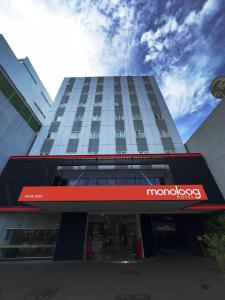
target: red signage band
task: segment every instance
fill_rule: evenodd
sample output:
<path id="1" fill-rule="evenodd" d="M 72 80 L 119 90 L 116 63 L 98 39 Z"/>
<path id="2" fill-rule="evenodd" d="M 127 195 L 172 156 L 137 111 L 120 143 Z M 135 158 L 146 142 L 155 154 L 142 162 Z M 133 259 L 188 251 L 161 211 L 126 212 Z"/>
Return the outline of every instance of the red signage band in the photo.
<path id="1" fill-rule="evenodd" d="M 203 200 L 207 200 L 206 194 L 202 185 L 128 185 L 126 186 L 39 186 L 25 187 L 23 188 L 18 200 L 20 202 L 43 202 L 47 201 L 51 202 L 70 201 L 136 201 L 149 201 L 186 200 L 194 200 L 198 201 Z"/>
<path id="2" fill-rule="evenodd" d="M 204 210 L 202 211 L 207 210 L 225 210 L 225 204 L 221 204 L 215 205 L 217 204 L 214 204 L 210 205 L 195 205 L 186 207 L 185 210 Z"/>

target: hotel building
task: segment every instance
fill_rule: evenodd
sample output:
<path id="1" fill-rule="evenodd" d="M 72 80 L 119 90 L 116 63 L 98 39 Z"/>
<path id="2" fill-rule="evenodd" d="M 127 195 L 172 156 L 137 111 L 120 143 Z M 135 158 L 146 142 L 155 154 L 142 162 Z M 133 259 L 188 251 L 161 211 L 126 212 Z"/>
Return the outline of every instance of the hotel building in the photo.
<path id="1" fill-rule="evenodd" d="M 151 257 L 161 253 L 175 253 L 179 251 L 191 251 L 196 253 L 201 251 L 197 238 L 204 233 L 204 222 L 209 212 L 225 209 L 225 201 L 200 153 L 187 154 L 155 79 L 150 76 L 118 76 L 107 77 L 64 78 L 55 100 L 32 147 L 28 156 L 13 156 L 9 161 L 0 179 L 1 209 L 0 255 L 2 259 L 15 259 L 42 258 L 58 260 L 129 261 Z"/>

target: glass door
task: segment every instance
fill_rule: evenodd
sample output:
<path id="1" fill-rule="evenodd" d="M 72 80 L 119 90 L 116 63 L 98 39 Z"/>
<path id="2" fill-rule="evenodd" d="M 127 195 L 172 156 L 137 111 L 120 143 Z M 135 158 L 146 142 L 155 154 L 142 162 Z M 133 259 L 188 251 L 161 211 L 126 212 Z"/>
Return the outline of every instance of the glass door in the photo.
<path id="1" fill-rule="evenodd" d="M 99 215 L 89 215 L 88 229 L 86 249 L 87 255 L 87 259 L 98 261 L 123 261 L 136 260 L 136 253 L 135 249 L 136 243 L 136 215 L 106 215 L 103 214 Z"/>

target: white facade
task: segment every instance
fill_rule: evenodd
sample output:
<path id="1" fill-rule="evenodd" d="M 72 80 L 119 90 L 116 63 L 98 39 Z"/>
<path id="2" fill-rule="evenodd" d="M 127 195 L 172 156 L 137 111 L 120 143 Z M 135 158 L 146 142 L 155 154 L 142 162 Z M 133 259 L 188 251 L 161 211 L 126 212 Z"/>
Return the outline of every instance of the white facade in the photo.
<path id="1" fill-rule="evenodd" d="M 225 197 L 225 186 L 224 182 L 225 174 L 225 117 L 225 100 L 222 100 L 212 112 L 194 133 L 185 144 L 189 152 L 198 152 L 202 153 L 214 178 L 224 197 Z"/>
<path id="2" fill-rule="evenodd" d="M 153 77 L 141 76 L 122 76 L 120 77 L 64 78 L 55 100 L 39 134 L 30 152 L 30 155 L 95 154 L 136 153 L 171 153 L 175 152 L 179 153 L 186 152 L 177 130 L 156 82 Z"/>

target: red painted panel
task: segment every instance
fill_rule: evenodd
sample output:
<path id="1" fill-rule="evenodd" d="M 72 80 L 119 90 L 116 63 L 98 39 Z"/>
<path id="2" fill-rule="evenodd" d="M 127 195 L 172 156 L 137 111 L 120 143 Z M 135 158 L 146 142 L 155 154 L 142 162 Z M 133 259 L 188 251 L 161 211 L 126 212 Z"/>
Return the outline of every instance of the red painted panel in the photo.
<path id="1" fill-rule="evenodd" d="M 179 153 L 165 154 L 161 153 L 163 154 L 115 154 L 95 155 L 58 155 L 38 156 L 13 156 L 10 158 L 14 160 L 19 159 L 68 159 L 101 159 L 130 158 L 143 158 L 162 157 L 181 157 L 179 156 L 185 157 L 189 157 L 202 156 L 202 154 L 200 153 Z"/>
<path id="2" fill-rule="evenodd" d="M 206 194 L 202 185 L 139 185 L 141 186 L 133 185 L 127 186 L 42 186 L 24 187 L 19 197 L 18 201 L 27 203 L 49 201 L 49 202 L 66 201 L 164 201 L 170 200 L 174 201 L 178 200 L 194 200 L 198 201 L 203 200 L 207 200 Z"/>
<path id="3" fill-rule="evenodd" d="M 0 212 L 40 212 L 41 210 L 42 209 L 34 207 L 22 206 L 1 206 L 0 208 Z"/>
<path id="4" fill-rule="evenodd" d="M 193 205 L 195 206 L 190 206 L 185 208 L 185 210 L 205 210 L 203 211 L 208 210 L 225 210 L 225 205 Z"/>

